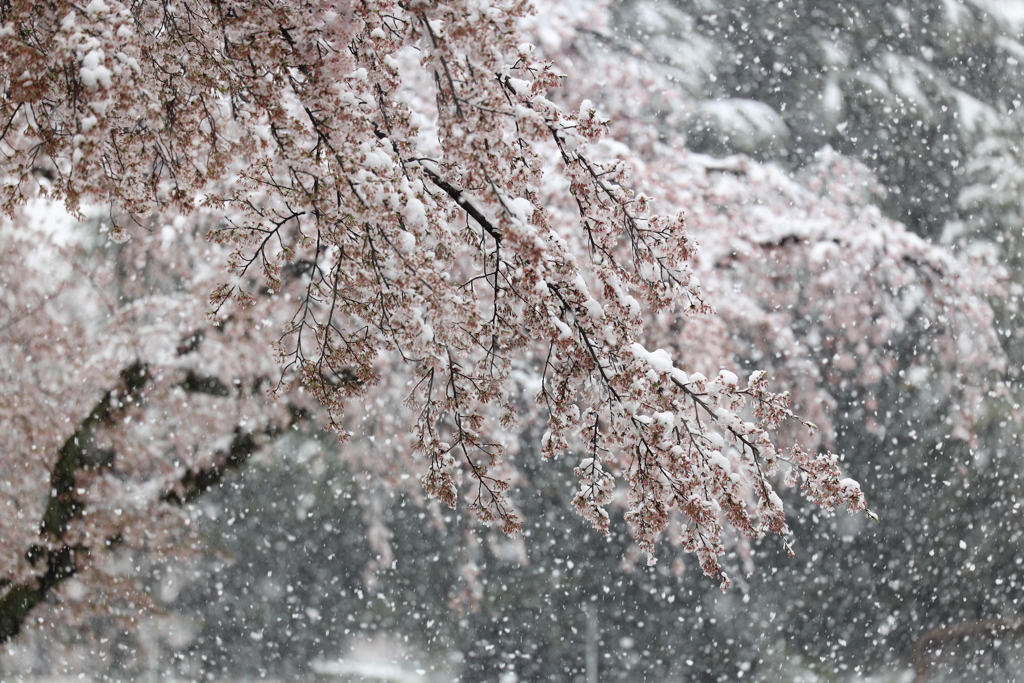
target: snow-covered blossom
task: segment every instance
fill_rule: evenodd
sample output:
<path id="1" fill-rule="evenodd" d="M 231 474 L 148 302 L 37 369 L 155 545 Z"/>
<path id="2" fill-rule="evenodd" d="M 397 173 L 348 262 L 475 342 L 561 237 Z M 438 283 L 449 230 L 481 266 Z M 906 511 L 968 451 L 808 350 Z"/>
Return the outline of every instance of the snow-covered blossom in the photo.
<path id="1" fill-rule="evenodd" d="M 77 549 L 155 543 L 127 515 L 187 516 L 179 507 L 298 419 L 318 419 L 341 438 L 388 424 L 392 447 L 350 457 L 389 486 L 410 472 L 428 495 L 453 508 L 462 500 L 481 522 L 514 534 L 523 523 L 508 492 L 518 477 L 508 437 L 522 412 L 544 419 L 543 457 L 572 459 L 580 485 L 572 504 L 602 532 L 619 485 L 625 486 L 626 521 L 652 562 L 670 518 L 682 519 L 682 542 L 708 574 L 728 582 L 720 563 L 729 526 L 747 537 L 788 532 L 774 475 L 786 461 L 810 499 L 829 507 L 865 508 L 857 483 L 842 478 L 833 455 L 781 450 L 773 433 L 782 423 L 811 427 L 792 413 L 789 395 L 772 392 L 762 371 L 740 380 L 724 325 L 770 324 L 771 317 L 716 316 L 702 280 L 776 241 L 813 244 L 820 262 L 844 217 L 800 223 L 796 236 L 781 232 L 792 212 L 739 197 L 738 185 L 760 197 L 780 176 L 683 153 L 670 157 L 658 140 L 631 138 L 591 100 L 562 107 L 554 90 L 566 76 L 525 39 L 518 25 L 531 11 L 525 0 L 435 2 L 191 3 L 29 3 L 18 0 L 0 8 L 0 80 L 8 96 L 0 101 L 3 208 L 13 218 L 37 194 L 61 199 L 74 214 L 102 205 L 110 239 L 128 242 L 113 256 L 109 246 L 74 249 L 55 259 L 70 270 L 54 283 L 69 299 L 102 302 L 110 313 L 57 309 L 38 288 L 41 265 L 27 256 L 44 238 L 5 222 L 2 245 L 15 265 L 2 342 L 50 382 L 7 368 L 8 395 L 26 397 L 33 382 L 46 390 L 5 411 L 5 449 L 27 469 L 12 498 L 25 514 L 2 539 L 13 548 L 3 580 L 50 588 L 87 563 Z M 927 251 L 887 223 L 856 248 L 901 264 Z M 835 210 L 831 202 L 785 186 L 812 218 Z M 59 411 L 40 423 L 27 418 L 47 402 Z M 828 269 L 818 268 L 809 286 L 825 293 Z M 569 30 L 555 49 L 571 59 L 575 47 Z M 524 383 L 535 388 L 536 406 L 524 399 Z M 377 528 L 374 542 L 385 550 L 388 533 Z M 929 266 L 957 271 L 934 254 Z M 702 257 L 694 229 L 708 236 Z M 599 87 L 583 78 L 575 94 Z M 951 292 L 950 311 L 965 307 Z M 735 311 L 724 293 L 720 309 Z"/>

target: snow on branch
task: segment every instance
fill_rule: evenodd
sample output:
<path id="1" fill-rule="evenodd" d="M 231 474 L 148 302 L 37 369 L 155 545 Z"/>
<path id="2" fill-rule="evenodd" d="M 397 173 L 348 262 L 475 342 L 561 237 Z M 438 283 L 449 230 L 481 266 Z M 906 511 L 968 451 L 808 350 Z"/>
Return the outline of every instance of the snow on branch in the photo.
<path id="1" fill-rule="evenodd" d="M 709 380 L 681 360 L 645 346 L 658 313 L 696 327 L 713 312 L 693 268 L 697 246 L 681 215 L 656 215 L 647 196 L 635 190 L 626 163 L 602 154 L 606 123 L 588 101 L 569 111 L 548 98 L 565 77 L 523 40 L 517 24 L 531 9 L 525 0 L 413 2 L 374 0 L 298 4 L 287 0 L 229 5 L 201 0 L 172 3 L 96 1 L 83 8 L 71 3 L 7 3 L 0 11 L 0 80 L 9 96 L 0 101 L 0 146 L 4 150 L 0 203 L 8 214 L 37 194 L 59 198 L 76 214 L 86 201 L 111 207 L 111 237 L 118 241 L 177 215 L 216 215 L 206 231 L 214 253 L 224 253 L 225 275 L 182 273 L 185 289 L 207 286 L 210 327 L 232 328 L 240 350 L 217 358 L 237 379 L 190 386 L 246 404 L 264 390 L 285 402 L 310 395 L 321 405 L 326 426 L 344 440 L 354 428 L 345 411 L 396 373 L 411 423 L 406 426 L 410 454 L 396 455 L 395 466 L 418 474 L 427 493 L 453 508 L 462 498 L 480 521 L 514 534 L 523 523 L 508 493 L 516 474 L 507 456 L 507 437 L 523 406 L 515 373 L 525 366 L 535 374 L 547 429 L 540 449 L 547 459 L 583 447 L 575 509 L 605 532 L 617 480 L 625 485 L 629 527 L 651 559 L 672 513 L 685 518 L 683 541 L 709 575 L 722 576 L 723 531 L 730 525 L 746 536 L 788 532 L 773 478 L 781 460 L 790 460 L 809 498 L 825 506 L 865 507 L 857 484 L 841 478 L 832 455 L 779 454 L 770 433 L 782 420 L 795 420 L 786 396 L 769 392 L 762 372 L 743 383 L 728 369 Z M 276 330 L 277 381 L 243 367 L 262 350 L 269 329 Z M 206 487 L 217 470 L 196 466 L 164 500 L 184 500 Z M 231 426 L 225 418 L 221 438 L 249 434 L 246 407 Z M 169 254 L 181 225 L 170 221 L 162 238 Z"/>

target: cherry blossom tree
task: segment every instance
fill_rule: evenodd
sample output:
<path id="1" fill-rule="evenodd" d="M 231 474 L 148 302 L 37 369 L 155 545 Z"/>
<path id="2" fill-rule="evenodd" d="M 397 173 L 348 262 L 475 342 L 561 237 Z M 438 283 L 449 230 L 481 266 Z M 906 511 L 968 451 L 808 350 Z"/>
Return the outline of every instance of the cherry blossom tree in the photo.
<path id="1" fill-rule="evenodd" d="M 693 104 L 679 92 L 680 73 L 659 62 L 658 53 L 617 35 L 601 7 L 562 2 L 549 8 L 559 20 L 536 28 L 543 48 L 558 54 L 560 64 L 587 63 L 575 73 L 568 91 L 599 102 L 610 120 L 611 138 L 628 146 L 634 177 L 657 193 L 661 205 L 686 208 L 687 228 L 701 243 L 693 264 L 717 310 L 718 342 L 732 358 L 731 366 L 752 365 L 769 371 L 791 390 L 801 415 L 818 425 L 811 443 L 830 444 L 830 393 L 858 391 L 870 399 L 871 388 L 900 371 L 915 376 L 907 385 L 936 381 L 942 393 L 955 395 L 956 408 L 948 417 L 956 438 L 969 441 L 986 392 L 1005 394 L 1006 351 L 1001 346 L 992 301 L 1011 315 L 1017 308 L 1012 255 L 998 252 L 980 241 L 951 251 L 920 238 L 878 210 L 888 192 L 865 165 L 824 146 L 795 177 L 740 155 L 718 158 L 684 151 L 686 123 L 676 112 Z M 678 355 L 693 357 L 705 347 L 706 327 L 689 346 L 679 347 Z M 904 347 L 921 347 L 908 367 Z M 677 335 L 659 343 L 686 343 Z M 722 355 L 701 362 L 722 363 Z"/>
<path id="2" fill-rule="evenodd" d="M 1012 474 L 1019 467 L 1016 444 L 1019 427 L 1015 381 L 1017 270 L 1012 240 L 1000 236 L 997 249 L 965 230 L 952 253 L 909 235 L 874 209 L 884 188 L 859 166 L 827 149 L 793 180 L 777 170 L 745 158 L 713 159 L 679 152 L 681 122 L 672 115 L 694 104 L 679 94 L 681 76 L 650 55 L 651 38 L 629 43 L 605 23 L 570 38 L 554 37 L 573 58 L 588 65 L 574 74 L 573 88 L 596 73 L 583 95 L 601 103 L 612 119 L 612 136 L 636 150 L 657 151 L 655 143 L 667 143 L 658 154 L 643 153 L 644 169 L 660 168 L 687 207 L 687 226 L 700 243 L 698 274 L 730 333 L 725 340 L 738 356 L 732 367 L 761 367 L 793 392 L 795 411 L 813 420 L 846 457 L 845 469 L 860 480 L 884 524 L 866 529 L 855 518 L 796 515 L 797 558 L 774 564 L 762 556 L 756 561 L 762 571 L 780 569 L 783 580 L 766 592 L 756 578 L 743 585 L 750 597 L 727 637 L 742 639 L 749 609 L 780 614 L 772 623 L 785 637 L 787 647 L 832 671 L 849 660 L 884 662 L 910 655 L 916 640 L 932 626 L 997 616 L 1019 596 L 1019 586 L 1000 577 L 1015 575 L 1016 531 L 1005 514 L 1021 497 Z M 1009 186 L 1011 174 L 975 183 L 976 198 Z M 978 210 L 973 230 L 1007 225 Z M 618 97 L 618 87 L 641 82 L 646 96 Z M 1001 147 L 990 140 L 989 149 L 1015 150 L 1012 137 Z M 983 178 L 989 167 L 970 170 Z M 1014 206 L 1009 192 L 1002 205 Z M 608 72 L 604 63 L 622 65 Z"/>
<path id="3" fill-rule="evenodd" d="M 2 199 L 3 296 L 3 446 L 13 474 L 5 483 L 0 639 L 15 636 L 31 611 L 86 608 L 75 596 L 98 590 L 128 620 L 145 596 L 131 586 L 132 554 L 180 551 L 189 544 L 189 502 L 298 420 L 315 419 L 342 438 L 370 434 L 392 443 L 348 450 L 354 465 L 376 473 L 379 486 L 401 486 L 404 473 L 445 506 L 467 505 L 480 522 L 514 534 L 523 524 L 508 491 L 516 480 L 514 427 L 520 414 L 544 420 L 543 458 L 572 457 L 580 486 L 572 505 L 600 531 L 609 529 L 608 505 L 620 497 L 633 538 L 652 561 L 667 527 L 707 574 L 729 582 L 720 562 L 729 526 L 745 537 L 788 532 L 775 475 L 783 468 L 815 504 L 862 510 L 866 504 L 857 482 L 842 478 L 826 434 L 812 437 L 759 369 L 743 379 L 729 369 L 747 357 L 779 369 L 815 420 L 827 424 L 822 383 L 840 375 L 863 387 L 891 370 L 884 349 L 915 305 L 944 326 L 945 365 L 999 363 L 984 334 L 966 361 L 953 343 L 963 327 L 990 323 L 981 295 L 998 285 L 866 209 L 823 199 L 774 170 L 677 153 L 655 135 L 628 130 L 641 115 L 624 109 L 610 127 L 594 105 L 602 86 L 582 76 L 565 96 L 553 90 L 567 78 L 541 52 L 573 63 L 581 44 L 571 22 L 527 44 L 519 26 L 531 9 L 527 2 L 138 3 L 92 0 L 89 4 L 12 2 L 0 5 Z M 815 332 L 833 363 L 806 375 L 809 351 L 792 330 Z M 44 198 L 56 199 L 93 229 L 37 218 Z M 788 307 L 795 297 L 821 307 L 800 320 Z M 882 266 L 887 274 L 859 290 L 849 283 Z M 776 277 L 782 253 L 800 267 Z M 974 404 L 964 402 L 965 431 Z M 46 600 L 59 587 L 65 601 Z"/>

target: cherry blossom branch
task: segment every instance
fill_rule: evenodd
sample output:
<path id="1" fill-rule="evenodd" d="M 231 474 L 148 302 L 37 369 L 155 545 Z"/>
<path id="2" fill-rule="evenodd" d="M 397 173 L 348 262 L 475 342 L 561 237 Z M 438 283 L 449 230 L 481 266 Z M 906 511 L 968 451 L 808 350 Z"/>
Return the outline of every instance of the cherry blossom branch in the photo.
<path id="1" fill-rule="evenodd" d="M 39 528 L 40 544 L 30 547 L 26 556 L 30 565 L 39 568 L 33 578 L 14 583 L 0 579 L 0 589 L 5 589 L 0 599 L 0 644 L 7 642 L 18 635 L 32 610 L 65 581 L 78 573 L 93 551 L 85 544 L 65 542 L 69 524 L 85 512 L 85 503 L 75 494 L 81 484 L 81 473 L 89 468 L 87 460 L 97 430 L 120 420 L 129 408 L 143 401 L 143 392 L 153 378 L 146 365 L 136 362 L 121 371 L 120 386 L 107 392 L 65 441 L 52 468 L 49 498 Z M 186 470 L 159 498 L 161 502 L 178 506 L 191 502 L 219 483 L 227 473 L 241 469 L 252 455 L 289 427 L 270 425 L 256 433 L 236 429 L 228 448 L 214 456 L 212 465 Z M 179 385 L 186 392 L 225 396 L 227 388 L 215 378 L 203 378 L 190 371 Z M 297 408 L 292 410 L 292 425 L 308 418 L 307 412 Z"/>
<path id="2" fill-rule="evenodd" d="M 78 545 L 64 544 L 63 539 L 70 521 L 81 513 L 84 505 L 75 493 L 77 473 L 84 467 L 87 452 L 92 445 L 94 434 L 99 427 L 118 419 L 125 409 L 140 398 L 140 392 L 151 379 L 144 364 L 136 363 L 122 371 L 118 388 L 108 391 L 81 422 L 63 444 L 51 472 L 49 496 L 40 526 L 40 544 L 28 549 L 27 558 L 31 565 L 43 567 L 33 580 L 9 585 L 0 600 L 0 643 L 6 642 L 18 635 L 31 610 L 45 599 L 52 590 L 76 573 L 78 558 L 88 554 L 88 549 Z"/>

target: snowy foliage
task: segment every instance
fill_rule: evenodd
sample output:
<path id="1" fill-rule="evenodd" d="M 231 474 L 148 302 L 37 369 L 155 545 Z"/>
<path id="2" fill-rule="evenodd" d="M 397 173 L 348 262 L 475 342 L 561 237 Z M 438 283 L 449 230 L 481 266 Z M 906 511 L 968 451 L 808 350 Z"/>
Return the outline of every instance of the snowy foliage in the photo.
<path id="1" fill-rule="evenodd" d="M 94 0 L 86 6 L 16 2 L 0 6 L 2 198 L 3 297 L 3 447 L 17 476 L 5 485 L 3 607 L 16 617 L 3 637 L 14 635 L 28 611 L 71 577 L 94 590 L 112 590 L 109 576 L 127 577 L 131 553 L 178 547 L 191 513 L 180 508 L 298 419 L 318 419 L 342 439 L 390 423 L 392 443 L 350 456 L 392 488 L 411 472 L 429 496 L 450 507 L 465 503 L 480 521 L 514 534 L 523 524 L 508 490 L 519 476 L 511 449 L 518 414 L 544 421 L 541 452 L 546 459 L 570 458 L 580 485 L 572 505 L 601 532 L 608 532 L 610 503 L 621 502 L 634 539 L 652 560 L 668 527 L 708 574 L 729 582 L 720 562 L 731 527 L 745 537 L 789 533 L 777 487 L 782 471 L 817 505 L 865 509 L 859 484 L 843 476 L 825 435 L 793 414 L 790 394 L 774 392 L 759 364 L 782 374 L 806 414 L 827 427 L 830 381 L 869 387 L 896 369 L 887 351 L 910 323 L 935 331 L 937 367 L 915 368 L 961 394 L 958 435 L 969 439 L 973 401 L 1002 363 L 984 296 L 999 291 L 1001 275 L 949 256 L 863 204 L 863 170 L 840 159 L 821 168 L 822 196 L 769 167 L 693 155 L 641 117 L 655 76 L 639 62 L 606 59 L 602 74 L 582 68 L 602 19 L 598 8 L 563 21 L 542 28 L 525 2 L 139 3 Z M 104 230 L 29 225 L 39 198 L 57 199 Z M 376 544 L 386 553 L 388 530 L 375 527 Z"/>

